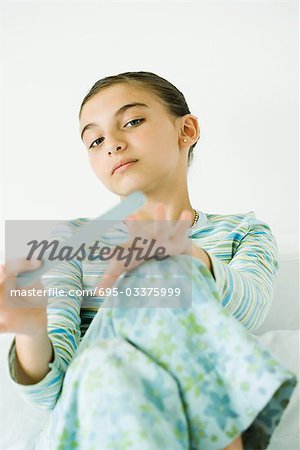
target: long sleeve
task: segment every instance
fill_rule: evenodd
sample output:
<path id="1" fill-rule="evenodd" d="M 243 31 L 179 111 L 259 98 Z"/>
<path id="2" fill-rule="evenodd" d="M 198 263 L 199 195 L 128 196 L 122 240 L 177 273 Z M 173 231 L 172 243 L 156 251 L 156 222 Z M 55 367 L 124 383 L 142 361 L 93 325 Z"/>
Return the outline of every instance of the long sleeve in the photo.
<path id="1" fill-rule="evenodd" d="M 269 226 L 265 223 L 256 219 L 254 215 L 246 220 L 246 228 L 241 234 L 239 230 L 234 230 L 234 239 L 239 243 L 230 262 L 227 264 L 211 252 L 208 251 L 210 258 L 218 292 L 223 306 L 249 330 L 253 330 L 259 327 L 264 321 L 272 302 L 276 277 L 276 273 L 279 268 L 278 257 L 278 249 L 276 241 Z M 245 221 L 242 226 L 245 227 Z"/>
<path id="2" fill-rule="evenodd" d="M 63 383 L 64 376 L 68 366 L 72 359 L 80 341 L 80 311 L 82 300 L 82 295 L 74 295 L 76 290 L 82 291 L 82 275 L 81 266 L 78 260 L 74 259 L 70 261 L 63 261 L 52 270 L 46 273 L 42 278 L 42 283 L 45 289 L 49 292 L 48 299 L 47 315 L 48 323 L 47 327 L 49 336 L 54 350 L 54 360 L 48 364 L 50 370 L 40 382 L 32 385 L 23 385 L 16 382 L 14 371 L 14 365 L 16 354 L 15 340 L 13 341 L 9 351 L 8 360 L 10 376 L 21 396 L 27 401 L 43 409 L 53 410 L 59 396 Z M 53 234 L 52 238 L 58 239 L 57 234 Z M 62 231 L 62 228 L 56 232 Z M 62 290 L 58 296 L 59 290 Z"/>

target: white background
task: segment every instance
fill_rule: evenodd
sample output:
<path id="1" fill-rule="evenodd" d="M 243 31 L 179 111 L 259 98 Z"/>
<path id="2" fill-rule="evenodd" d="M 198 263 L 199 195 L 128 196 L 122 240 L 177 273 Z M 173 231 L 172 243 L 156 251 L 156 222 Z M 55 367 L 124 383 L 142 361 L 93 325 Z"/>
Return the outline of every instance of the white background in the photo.
<path id="1" fill-rule="evenodd" d="M 175 2 L 42 2 L 7 2 L 1 2 L 2 22 L 2 146 L 5 208 L 3 215 L 6 219 L 65 219 L 86 216 L 97 216 L 119 202 L 119 198 L 102 186 L 90 168 L 84 147 L 80 140 L 77 117 L 81 101 L 93 83 L 104 76 L 126 71 L 141 70 L 152 71 L 168 79 L 184 93 L 192 113 L 199 117 L 201 137 L 195 149 L 195 160 L 189 171 L 190 197 L 193 206 L 208 213 L 245 213 L 254 209 L 257 217 L 269 223 L 281 247 L 294 255 L 298 248 L 298 26 L 297 1 Z"/>
<path id="2" fill-rule="evenodd" d="M 93 83 L 101 77 L 129 70 L 150 70 L 167 78 L 184 93 L 192 111 L 200 120 L 201 138 L 195 150 L 195 160 L 189 172 L 190 193 L 193 206 L 208 213 L 231 213 L 255 211 L 257 216 L 271 225 L 283 254 L 294 258 L 298 250 L 298 182 L 298 1 L 204 1 L 185 2 L 156 0 L 146 4 L 142 0 L 104 3 L 99 1 L 70 2 L 36 0 L 31 2 L 0 1 L 1 11 L 1 114 L 1 149 L 0 218 L 2 213 L 0 251 L 3 246 L 3 219 L 64 219 L 82 216 L 97 216 L 120 200 L 102 187 L 89 167 L 84 148 L 79 138 L 77 116 L 82 99 Z M 281 331 L 266 333 L 263 337 L 265 343 L 296 374 L 298 366 L 297 359 L 298 334 L 283 329 L 290 327 L 293 317 L 297 323 L 298 294 L 296 265 L 287 262 L 281 265 L 281 290 L 277 291 L 278 301 L 272 315 L 278 322 L 269 329 L 281 327 Z M 32 446 L 34 420 L 38 428 L 44 420 L 39 411 L 36 417 L 30 409 L 24 421 L 24 408 L 0 370 L 1 405 L 5 405 L 0 423 L 7 442 L 18 442 L 24 449 Z M 298 423 L 299 400 L 295 396 L 275 434 L 270 449 L 295 449 L 299 440 Z M 10 336 L 2 335 L 0 362 L 6 358 Z"/>

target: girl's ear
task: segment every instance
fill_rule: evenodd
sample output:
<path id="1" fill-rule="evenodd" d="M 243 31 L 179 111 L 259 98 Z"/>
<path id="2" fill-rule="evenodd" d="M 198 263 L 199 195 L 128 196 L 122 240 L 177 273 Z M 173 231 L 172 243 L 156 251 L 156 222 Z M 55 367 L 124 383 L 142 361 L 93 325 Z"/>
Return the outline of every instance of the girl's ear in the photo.
<path id="1" fill-rule="evenodd" d="M 179 142 L 181 146 L 185 147 L 189 147 L 191 146 L 198 141 L 199 137 L 200 137 L 198 120 L 197 117 L 190 114 L 189 114 L 182 117 L 181 118 L 181 127 L 179 137 Z"/>

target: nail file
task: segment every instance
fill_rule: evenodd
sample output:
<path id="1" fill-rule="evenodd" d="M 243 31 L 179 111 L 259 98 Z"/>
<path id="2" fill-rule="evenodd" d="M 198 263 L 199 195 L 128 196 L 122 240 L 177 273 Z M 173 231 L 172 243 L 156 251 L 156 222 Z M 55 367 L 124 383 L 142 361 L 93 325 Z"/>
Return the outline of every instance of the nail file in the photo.
<path id="1" fill-rule="evenodd" d="M 117 221 L 124 220 L 128 215 L 132 214 L 140 208 L 146 201 L 146 196 L 140 191 L 135 191 L 130 194 L 116 206 L 112 208 L 107 212 L 91 221 L 71 236 L 58 244 L 56 251 L 58 254 L 62 247 L 68 246 L 77 249 L 82 243 L 91 241 L 94 239 L 98 239 L 112 226 L 111 221 L 115 220 Z M 43 274 L 61 262 L 59 259 L 52 260 L 46 259 L 42 259 L 42 266 L 35 270 L 30 272 L 23 272 L 17 275 L 17 285 L 22 288 L 27 286 L 38 280 L 41 276 Z"/>

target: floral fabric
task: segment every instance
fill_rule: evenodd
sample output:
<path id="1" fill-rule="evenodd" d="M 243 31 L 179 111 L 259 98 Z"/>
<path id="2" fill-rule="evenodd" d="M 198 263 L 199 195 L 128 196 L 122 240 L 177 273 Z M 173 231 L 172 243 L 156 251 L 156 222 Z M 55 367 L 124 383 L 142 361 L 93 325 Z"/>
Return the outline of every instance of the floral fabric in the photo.
<path id="1" fill-rule="evenodd" d="M 120 277 L 115 285 L 120 291 L 138 286 L 149 287 L 180 287 L 182 295 L 181 299 L 183 307 L 164 306 L 164 297 L 154 299 L 161 306 L 151 307 L 151 297 L 136 297 L 136 303 L 124 306 L 124 294 L 106 299 L 94 317 L 78 348 L 66 372 L 62 390 L 47 425 L 36 443 L 36 449 L 133 450 L 221 450 L 242 432 L 244 450 L 257 450 L 266 449 L 274 429 L 279 422 L 296 384 L 296 378 L 266 349 L 222 306 L 214 278 L 206 266 L 198 259 L 185 255 L 178 255 L 162 261 L 149 260 L 129 274 Z M 183 277 L 171 277 L 178 271 Z M 153 276 L 159 272 L 161 277 Z"/>

